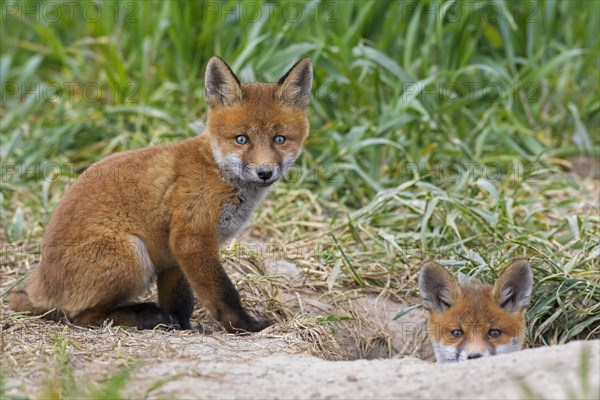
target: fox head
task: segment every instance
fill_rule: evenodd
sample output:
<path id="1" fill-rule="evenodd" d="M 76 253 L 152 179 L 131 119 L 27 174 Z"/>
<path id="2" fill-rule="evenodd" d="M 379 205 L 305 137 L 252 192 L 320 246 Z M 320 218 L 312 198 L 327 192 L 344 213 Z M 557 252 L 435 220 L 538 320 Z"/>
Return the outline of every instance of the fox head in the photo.
<path id="1" fill-rule="evenodd" d="M 482 284 L 478 282 L 460 285 L 452 275 L 438 263 L 430 261 L 423 265 L 419 279 L 419 285 L 423 307 L 429 311 L 429 331 L 437 361 L 441 363 L 446 362 L 453 362 L 516 351 L 522 348 L 525 337 L 525 310 L 530 300 L 533 282 L 533 276 L 529 264 L 525 262 L 516 262 L 510 265 L 502 272 L 494 286 Z"/>
<path id="2" fill-rule="evenodd" d="M 205 135 L 209 138 L 214 158 L 227 179 L 248 184 L 266 187 L 280 179 L 300 154 L 303 143 L 308 134 L 309 128 L 306 112 L 310 99 L 310 92 L 312 84 L 312 61 L 306 57 L 299 60 L 276 84 L 260 83 L 241 83 L 226 63 L 220 58 L 215 56 L 208 61 L 205 77 L 205 98 L 209 107 Z"/>

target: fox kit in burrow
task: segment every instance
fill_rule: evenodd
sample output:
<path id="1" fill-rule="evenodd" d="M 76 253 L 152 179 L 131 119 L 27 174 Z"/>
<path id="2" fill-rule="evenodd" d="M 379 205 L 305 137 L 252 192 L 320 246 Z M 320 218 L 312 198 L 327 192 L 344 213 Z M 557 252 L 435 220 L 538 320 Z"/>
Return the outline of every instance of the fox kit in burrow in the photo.
<path id="1" fill-rule="evenodd" d="M 200 135 L 175 144 L 157 146 L 113 155 L 90 167 L 69 189 L 59 203 L 46 230 L 40 263 L 11 296 L 10 305 L 13 310 L 39 314 L 55 308 L 77 325 L 99 325 L 108 319 L 117 325 L 129 325 L 145 330 L 163 324 L 189 329 L 195 295 L 228 332 L 260 331 L 272 323 L 252 318 L 242 306 L 239 295 L 220 263 L 219 245 L 233 237 L 242 227 L 274 182 L 280 179 L 299 155 L 309 130 L 306 114 L 312 82 L 312 65 L 309 58 L 300 59 L 276 84 L 256 83 L 242 84 L 222 59 L 214 56 L 208 63 L 205 76 L 205 95 L 209 108 L 205 131 Z M 155 278 L 158 286 L 158 303 L 131 303 L 145 292 Z"/>
<path id="2" fill-rule="evenodd" d="M 437 362 L 452 362 L 517 351 L 522 348 L 525 337 L 525 311 L 530 299 L 533 282 L 533 276 L 529 264 L 525 262 L 516 262 L 508 266 L 500 275 L 494 286 L 482 284 L 478 282 L 462 285 L 444 268 L 440 264 L 430 261 L 423 265 L 419 279 L 419 285 L 423 307 L 429 311 L 428 331 L 433 345 Z"/>

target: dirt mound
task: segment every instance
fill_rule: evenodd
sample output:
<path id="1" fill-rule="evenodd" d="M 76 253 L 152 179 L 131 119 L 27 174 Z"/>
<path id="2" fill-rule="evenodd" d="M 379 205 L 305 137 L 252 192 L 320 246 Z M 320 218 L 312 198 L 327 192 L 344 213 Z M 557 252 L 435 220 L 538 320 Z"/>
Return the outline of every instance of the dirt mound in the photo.
<path id="1" fill-rule="evenodd" d="M 106 327 L 101 330 L 81 329 L 40 322 L 33 341 L 30 322 L 26 331 L 10 327 L 4 334 L 3 366 L 21 360 L 5 378 L 6 396 L 26 395 L 43 397 L 49 385 L 59 386 L 71 369 L 75 382 L 100 382 L 108 380 L 124 368 L 132 370 L 122 395 L 133 398 L 205 398 L 210 399 L 233 398 L 261 399 L 266 398 L 446 398 L 568 398 L 587 399 L 598 398 L 600 374 L 600 341 L 574 342 L 565 345 L 524 350 L 520 352 L 458 363 L 441 365 L 411 357 L 371 360 L 331 361 L 311 355 L 314 349 L 292 332 L 280 333 L 276 327 L 269 332 L 248 336 L 236 336 L 220 333 L 205 335 L 192 332 L 138 332 Z M 65 360 L 60 361 L 63 350 L 68 354 Z M 47 374 L 56 367 L 59 374 Z M 67 351 L 60 343 L 66 343 Z"/>
<path id="2" fill-rule="evenodd" d="M 405 302 L 391 290 L 382 290 L 379 295 L 359 290 L 326 290 L 315 285 L 327 286 L 327 282 L 306 279 L 308 272 L 287 261 L 257 262 L 254 256 L 225 258 L 225 264 L 248 308 L 279 323 L 258 334 L 239 336 L 225 334 L 200 306 L 193 315 L 193 331 L 140 331 L 109 326 L 94 329 L 58 324 L 12 313 L 1 303 L 2 319 L 2 370 L 5 396 L 49 397 L 69 390 L 70 397 L 83 397 L 95 388 L 105 397 L 109 396 L 104 387 L 127 377 L 122 394 L 134 398 L 506 398 L 598 398 L 600 341 L 575 342 L 562 346 L 538 348 L 511 354 L 450 365 L 434 365 L 430 344 L 426 340 L 424 311 L 415 310 L 394 321 L 393 314 L 417 302 L 414 298 Z M 13 286 L 20 277 L 11 275 L 3 283 L 3 290 Z"/>
<path id="3" fill-rule="evenodd" d="M 167 384 L 151 396 L 177 398 L 192 397 L 212 399 L 227 398 L 370 398 L 374 399 L 391 398 L 431 399 L 476 398 L 510 399 L 527 397 L 553 399 L 575 398 L 579 399 L 598 398 L 599 392 L 600 341 L 587 342 L 573 342 L 566 345 L 525 350 L 521 352 L 448 365 L 435 364 L 413 358 L 378 360 L 363 360 L 332 362 L 305 355 L 263 352 L 259 357 L 256 351 L 225 360 L 205 359 L 167 361 L 148 366 L 139 374 L 143 381 L 143 376 L 178 376 L 177 380 Z M 585 355 L 589 357 L 586 362 L 588 372 L 580 366 Z"/>

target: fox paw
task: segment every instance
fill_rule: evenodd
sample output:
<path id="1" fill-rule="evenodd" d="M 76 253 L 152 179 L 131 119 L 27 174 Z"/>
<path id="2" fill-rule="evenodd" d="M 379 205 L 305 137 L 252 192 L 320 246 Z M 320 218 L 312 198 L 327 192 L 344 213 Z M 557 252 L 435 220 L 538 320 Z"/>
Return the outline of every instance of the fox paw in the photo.
<path id="1" fill-rule="evenodd" d="M 235 325 L 230 322 L 223 324 L 226 328 L 228 332 L 233 333 L 240 334 L 253 332 L 257 332 L 261 331 L 275 323 L 273 321 L 265 320 L 257 320 L 250 318 L 242 323 L 240 322 L 236 323 Z"/>
<path id="2" fill-rule="evenodd" d="M 249 332 L 257 332 L 261 331 L 274 324 L 274 321 L 266 320 L 255 320 L 245 329 Z"/>

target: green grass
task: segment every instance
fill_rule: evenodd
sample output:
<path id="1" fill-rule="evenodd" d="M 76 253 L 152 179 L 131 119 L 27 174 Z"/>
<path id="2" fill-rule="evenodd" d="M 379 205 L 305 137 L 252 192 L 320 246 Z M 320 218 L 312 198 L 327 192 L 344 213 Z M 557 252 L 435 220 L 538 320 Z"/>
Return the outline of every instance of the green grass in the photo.
<path id="1" fill-rule="evenodd" d="M 312 56 L 315 72 L 310 137 L 294 175 L 278 188 L 268 210 L 257 217 L 266 233 L 284 242 L 327 243 L 330 251 L 317 257 L 307 254 L 296 261 L 301 265 L 322 270 L 333 288 L 354 288 L 365 291 L 391 290 L 403 296 L 416 294 L 416 275 L 422 259 L 437 258 L 450 268 L 491 282 L 510 260 L 520 257 L 534 260 L 536 281 L 530 315 L 529 339 L 533 345 L 600 337 L 600 219 L 597 208 L 583 205 L 581 199 L 593 199 L 597 185 L 575 179 L 564 168 L 570 156 L 585 155 L 600 159 L 600 2 L 424 2 L 363 1 L 281 2 L 275 7 L 261 1 L 261 18 L 245 3 L 174 1 L 101 2 L 97 22 L 81 15 L 88 2 L 55 22 L 51 9 L 32 3 L 2 2 L 0 84 L 2 88 L 1 121 L 3 264 L 13 271 L 34 259 L 50 214 L 68 184 L 91 163 L 113 152 L 181 139 L 193 135 L 192 125 L 204 114 L 202 73 L 206 62 L 215 53 L 225 58 L 244 81 L 275 80 L 301 55 Z M 20 14 L 27 4 L 33 12 Z"/>

